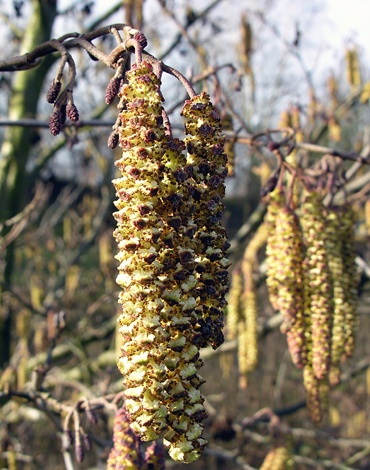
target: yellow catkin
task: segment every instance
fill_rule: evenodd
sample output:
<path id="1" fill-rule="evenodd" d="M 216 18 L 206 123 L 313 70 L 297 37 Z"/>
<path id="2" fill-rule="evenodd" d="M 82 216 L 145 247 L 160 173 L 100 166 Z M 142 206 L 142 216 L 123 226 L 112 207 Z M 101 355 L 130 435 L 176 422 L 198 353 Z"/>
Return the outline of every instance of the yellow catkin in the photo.
<path id="1" fill-rule="evenodd" d="M 329 97 L 330 95 L 331 109 L 334 110 L 338 105 L 338 83 L 336 78 L 332 75 L 331 74 L 327 82 L 327 86 Z"/>
<path id="2" fill-rule="evenodd" d="M 173 460 L 189 463 L 198 459 L 206 443 L 202 436 L 204 427 L 202 422 L 207 416 L 199 389 L 204 380 L 197 372 L 203 365 L 198 349 L 210 345 L 216 349 L 223 341 L 223 316 L 228 288 L 228 261 L 225 256 L 228 246 L 226 230 L 222 227 L 224 182 L 227 172 L 220 119 L 206 93 L 202 93 L 185 102 L 182 113 L 185 118 L 185 143 L 169 136 L 163 118 L 162 97 L 159 91 L 160 81 L 147 62 L 134 65 L 126 75 L 128 82 L 120 89 L 121 109 L 118 132 L 122 156 L 116 163 L 122 175 L 113 181 L 117 194 L 115 218 L 118 224 L 114 234 L 120 251 L 116 257 L 119 261 L 117 283 L 123 288 L 118 297 L 123 311 L 118 320 L 123 341 L 119 368 L 124 377 L 125 391 L 125 407 L 130 419 L 130 426 L 141 439 L 147 441 L 154 440 L 164 431 L 163 442 Z"/>
<path id="3" fill-rule="evenodd" d="M 256 369 L 258 360 L 257 329 L 257 298 L 256 293 L 254 288 L 245 292 L 244 297 L 244 309 L 246 328 L 246 340 L 248 344 L 247 355 L 247 373 L 254 371 Z"/>
<path id="4" fill-rule="evenodd" d="M 342 239 L 344 234 L 338 212 L 337 208 L 328 208 L 325 212 L 326 225 L 325 223 L 326 244 L 329 267 L 332 276 L 333 286 L 333 313 L 331 354 L 330 377 L 330 382 L 333 386 L 339 383 L 340 368 L 339 368 L 345 348 L 345 332 L 346 302 L 346 294 L 345 292 L 347 288 L 345 280 L 344 266 L 342 248 Z"/>
<path id="5" fill-rule="evenodd" d="M 349 84 L 353 87 L 357 87 L 357 86 L 361 85 L 361 80 L 359 60 L 357 49 L 353 48 L 354 49 L 347 49 L 345 57 L 346 57 L 346 68 L 347 80 Z"/>
<path id="6" fill-rule="evenodd" d="M 240 269 L 234 269 L 231 275 L 231 285 L 228 298 L 227 321 L 226 326 L 227 334 L 227 338 L 230 340 L 236 338 L 238 333 L 238 322 L 241 317 L 241 300 L 243 289 L 243 281 L 241 271 Z"/>
<path id="7" fill-rule="evenodd" d="M 8 448 L 7 457 L 7 466 L 8 470 L 17 470 L 18 466 L 17 463 L 16 454 L 13 448 L 11 447 Z"/>
<path id="8" fill-rule="evenodd" d="M 306 252 L 304 264 L 305 276 L 305 314 L 309 316 L 311 326 L 312 362 L 312 368 L 315 375 L 319 380 L 323 378 L 328 374 L 331 360 L 331 345 L 333 309 L 333 284 L 328 261 L 326 242 L 324 209 L 320 195 L 316 193 L 309 193 L 301 207 L 301 215 L 300 220 L 306 247 Z"/>
<path id="9" fill-rule="evenodd" d="M 367 199 L 365 205 L 365 222 L 367 230 L 368 235 L 370 235 L 370 199 Z"/>
<path id="10" fill-rule="evenodd" d="M 253 71 L 251 65 L 251 57 L 253 49 L 252 44 L 253 37 L 251 25 L 249 21 L 246 13 L 244 13 L 241 18 L 240 39 L 240 56 L 243 68 L 245 73 L 250 79 L 252 101 L 254 101 L 255 88 L 255 84 Z"/>
<path id="11" fill-rule="evenodd" d="M 275 447 L 270 450 L 266 456 L 265 459 L 260 468 L 260 470 L 285 470 L 291 468 L 290 455 L 288 449 L 284 446 L 278 446 L 280 447 Z"/>
<path id="12" fill-rule="evenodd" d="M 185 126 L 186 136 L 184 141 L 186 146 L 187 154 L 186 162 L 188 167 L 192 169 L 193 180 L 195 183 L 192 187 L 195 208 L 193 219 L 197 229 L 193 237 L 189 237 L 189 247 L 193 252 L 198 263 L 197 270 L 198 289 L 199 295 L 197 307 L 204 321 L 204 330 L 209 329 L 211 333 L 209 338 L 205 339 L 201 346 L 211 345 L 215 349 L 223 342 L 223 317 L 226 304 L 225 296 L 228 289 L 228 268 L 230 264 L 226 257 L 226 251 L 230 245 L 227 239 L 226 229 L 221 225 L 224 207 L 221 201 L 225 194 L 225 180 L 227 173 L 227 157 L 224 151 L 224 139 L 221 134 L 222 128 L 220 119 L 216 112 L 207 93 L 203 92 L 190 100 L 186 101 L 181 113 L 186 119 Z"/>
<path id="13" fill-rule="evenodd" d="M 358 324 L 358 314 L 357 310 L 358 294 L 357 288 L 358 286 L 358 277 L 355 259 L 356 255 L 354 249 L 355 236 L 354 233 L 356 219 L 354 210 L 351 205 L 345 204 L 338 209 L 338 216 L 342 224 L 342 244 L 341 248 L 342 252 L 344 270 L 342 283 L 343 283 L 345 296 L 344 303 L 344 308 L 346 312 L 345 318 L 344 335 L 344 357 L 352 357 L 355 345 L 355 337 Z"/>
<path id="14" fill-rule="evenodd" d="M 278 311 L 278 290 L 279 286 L 276 280 L 276 274 L 279 269 L 280 260 L 279 249 L 276 244 L 276 238 L 275 234 L 276 230 L 276 217 L 280 210 L 284 207 L 285 201 L 284 193 L 280 188 L 276 188 L 271 194 L 267 212 L 265 220 L 268 225 L 269 231 L 266 248 L 267 266 L 267 277 L 266 281 L 269 294 L 269 298 L 274 310 Z"/>
<path id="15" fill-rule="evenodd" d="M 253 235 L 246 248 L 244 254 L 243 258 L 253 263 L 257 258 L 257 252 L 266 244 L 269 234 L 269 225 L 264 221 L 258 228 L 254 235 Z"/>
<path id="16" fill-rule="evenodd" d="M 130 426 L 142 440 L 155 440 L 160 433 L 167 430 L 164 441 L 172 458 L 184 462 L 195 461 L 207 442 L 202 438 L 203 427 L 201 423 L 206 416 L 199 388 L 204 381 L 197 372 L 202 365 L 199 355 L 199 343 L 202 338 L 202 313 L 196 310 L 198 293 L 197 288 L 201 287 L 197 273 L 206 271 L 195 258 L 194 252 L 186 247 L 198 226 L 191 219 L 191 211 L 196 209 L 187 185 L 181 184 L 189 177 L 189 187 L 193 182 L 183 169 L 187 165 L 182 143 L 167 136 L 163 121 L 159 81 L 149 64 L 143 62 L 127 73 L 128 82 L 120 91 L 121 100 L 124 104 L 120 117 L 122 122 L 119 133 L 122 158 L 116 162 L 122 176 L 114 181 L 117 196 L 115 217 L 118 223 L 114 233 L 119 249 L 117 256 L 119 262 L 117 282 L 122 288 L 120 299 L 122 313 L 119 318 L 120 332 L 124 339 L 119 367 L 124 377 L 125 391 L 125 407 L 130 419 Z"/>
<path id="17" fill-rule="evenodd" d="M 323 411 L 321 399 L 320 388 L 320 380 L 316 377 L 314 373 L 311 365 L 306 364 L 304 368 L 303 375 L 303 381 L 306 391 L 306 399 L 307 407 L 310 413 L 312 420 L 317 423 L 321 422 L 323 415 Z"/>
<path id="18" fill-rule="evenodd" d="M 244 327 L 243 337 L 238 339 L 238 343 L 246 356 L 242 361 L 244 367 L 240 371 L 241 377 L 256 369 L 258 360 L 257 331 L 257 302 L 256 287 L 253 278 L 253 267 L 257 259 L 257 254 L 260 248 L 266 243 L 269 231 L 268 225 L 263 222 L 252 237 L 245 250 L 241 264 L 244 286 L 242 299 L 243 311 Z M 244 345 L 247 345 L 246 350 Z"/>
<path id="19" fill-rule="evenodd" d="M 245 323 L 244 319 L 241 319 L 238 324 L 238 359 L 239 381 L 239 388 L 242 390 L 247 388 L 248 365 L 247 354 L 248 348 L 249 346 L 246 333 Z"/>
<path id="20" fill-rule="evenodd" d="M 287 207 L 283 207 L 278 214 L 276 218 L 276 223 L 275 238 L 276 248 L 279 253 L 279 266 L 275 274 L 275 281 L 278 286 L 277 297 L 277 303 L 279 310 L 283 317 L 283 323 L 281 329 L 287 336 L 288 347 L 293 361 L 298 367 L 302 367 L 306 362 L 305 325 L 304 310 L 303 275 L 303 252 L 301 232 L 298 219 L 294 212 Z"/>
<path id="21" fill-rule="evenodd" d="M 334 116 L 329 117 L 328 125 L 329 137 L 332 141 L 337 142 L 339 142 L 341 138 L 341 128 L 340 124 Z"/>

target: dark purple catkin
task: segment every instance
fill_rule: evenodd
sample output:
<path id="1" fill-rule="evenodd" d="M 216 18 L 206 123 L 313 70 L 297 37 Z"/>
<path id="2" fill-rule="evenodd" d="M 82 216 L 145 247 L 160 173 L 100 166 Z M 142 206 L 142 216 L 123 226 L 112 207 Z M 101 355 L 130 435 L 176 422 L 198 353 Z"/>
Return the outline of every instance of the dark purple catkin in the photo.
<path id="1" fill-rule="evenodd" d="M 63 116 L 60 110 L 56 109 L 52 112 L 52 113 L 50 117 L 49 124 L 49 128 L 52 135 L 57 136 L 60 132 L 62 128 L 64 122 L 63 121 Z"/>
<path id="2" fill-rule="evenodd" d="M 82 444 L 76 444 L 75 449 L 75 453 L 76 459 L 78 463 L 82 463 L 84 459 L 85 455 L 84 448 Z"/>
<path id="3" fill-rule="evenodd" d="M 116 77 L 113 77 L 108 84 L 105 95 L 105 101 L 107 104 L 111 104 L 114 100 L 118 93 L 120 88 L 121 79 Z"/>
<path id="4" fill-rule="evenodd" d="M 66 110 L 67 115 L 72 122 L 77 122 L 79 119 L 79 113 L 77 108 L 73 103 L 67 105 Z"/>
<path id="5" fill-rule="evenodd" d="M 95 425 L 99 422 L 98 421 L 97 417 L 93 410 L 89 409 L 86 410 L 86 415 L 89 421 L 94 425 Z"/>
<path id="6" fill-rule="evenodd" d="M 113 131 L 110 135 L 107 144 L 109 148 L 113 149 L 117 147 L 119 139 L 119 136 L 117 132 L 115 131 Z"/>
<path id="7" fill-rule="evenodd" d="M 56 100 L 60 92 L 61 88 L 62 85 L 60 81 L 53 80 L 53 81 L 48 91 L 46 99 L 48 103 L 52 104 L 55 103 Z"/>
<path id="8" fill-rule="evenodd" d="M 83 434 L 83 442 L 86 450 L 89 451 L 92 449 L 92 443 L 90 438 L 89 435 L 85 434 Z"/>

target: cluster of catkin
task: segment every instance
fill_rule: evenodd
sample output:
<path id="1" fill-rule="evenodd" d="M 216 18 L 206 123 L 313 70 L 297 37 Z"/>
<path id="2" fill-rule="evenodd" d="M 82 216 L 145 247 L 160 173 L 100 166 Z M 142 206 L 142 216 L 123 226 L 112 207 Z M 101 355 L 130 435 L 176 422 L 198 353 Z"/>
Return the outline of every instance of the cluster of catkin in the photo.
<path id="1" fill-rule="evenodd" d="M 121 88 L 120 94 L 122 111 L 119 116 L 121 124 L 118 133 L 122 156 L 116 163 L 122 176 L 113 181 L 117 196 L 115 218 L 118 224 L 114 234 L 120 251 L 116 256 L 119 262 L 117 282 L 122 288 L 119 298 L 123 311 L 119 319 L 120 333 L 123 337 L 122 356 L 119 361 L 119 368 L 124 376 L 125 394 L 125 406 L 132 430 L 144 441 L 154 440 L 164 431 L 164 443 L 173 459 L 188 463 L 197 459 L 205 445 L 202 422 L 207 416 L 199 388 L 205 380 L 197 373 L 202 365 L 198 349 L 210 345 L 217 348 L 222 342 L 223 311 L 227 289 L 229 263 L 225 257 L 228 244 L 225 230 L 220 226 L 223 210 L 224 181 L 227 171 L 220 120 L 205 92 L 185 102 L 182 114 L 186 119 L 186 137 L 184 142 L 171 137 L 165 124 L 159 80 L 148 63 L 142 62 L 127 73 L 128 83 Z"/>
<path id="2" fill-rule="evenodd" d="M 300 208 L 295 212 L 285 205 L 285 197 L 283 191 L 277 187 L 271 195 L 267 216 L 267 222 L 270 228 L 266 251 L 268 264 L 267 279 L 270 300 L 275 310 L 279 311 L 283 317 L 282 331 L 286 334 L 292 360 L 298 367 L 303 368 L 304 382 L 307 393 L 307 405 L 314 421 L 320 421 L 326 404 L 329 387 L 338 384 L 339 380 L 341 362 L 353 354 L 355 330 L 357 321 L 356 312 L 356 271 L 354 249 L 354 215 L 349 205 L 324 207 L 321 194 L 314 192 L 305 194 Z"/>

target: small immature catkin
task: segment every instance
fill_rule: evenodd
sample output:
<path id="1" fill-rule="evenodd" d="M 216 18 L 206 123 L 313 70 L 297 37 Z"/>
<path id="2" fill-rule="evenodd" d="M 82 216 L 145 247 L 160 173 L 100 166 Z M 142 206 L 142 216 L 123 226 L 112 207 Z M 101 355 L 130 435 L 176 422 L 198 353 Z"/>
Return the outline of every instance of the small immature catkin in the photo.
<path id="1" fill-rule="evenodd" d="M 110 135 L 108 139 L 108 144 L 107 142 L 108 147 L 112 149 L 116 148 L 119 142 L 119 136 L 117 132 L 115 131 L 113 131 Z"/>
<path id="2" fill-rule="evenodd" d="M 69 119 L 73 122 L 77 122 L 79 119 L 79 113 L 77 107 L 72 103 L 68 103 L 66 107 L 66 112 Z"/>
<path id="3" fill-rule="evenodd" d="M 118 94 L 120 88 L 121 80 L 121 79 L 117 77 L 113 77 L 108 84 L 105 95 L 105 101 L 108 105 L 112 103 Z"/>
<path id="4" fill-rule="evenodd" d="M 46 99 L 48 103 L 53 104 L 57 99 L 59 95 L 61 89 L 62 83 L 59 81 L 53 80 L 53 81 L 47 93 L 47 95 Z"/>
<path id="5" fill-rule="evenodd" d="M 56 109 L 52 112 L 52 113 L 50 117 L 49 124 L 49 128 L 52 135 L 57 136 L 60 132 L 62 128 L 64 123 L 63 120 L 63 116 L 60 110 Z"/>

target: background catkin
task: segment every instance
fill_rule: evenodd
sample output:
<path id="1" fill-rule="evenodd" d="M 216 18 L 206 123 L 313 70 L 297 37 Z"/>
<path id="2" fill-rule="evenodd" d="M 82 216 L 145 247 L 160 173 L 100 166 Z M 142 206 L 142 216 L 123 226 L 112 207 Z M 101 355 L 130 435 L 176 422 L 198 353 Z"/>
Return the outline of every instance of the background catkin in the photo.
<path id="1" fill-rule="evenodd" d="M 266 456 L 265 459 L 260 468 L 260 470 L 286 470 L 287 468 L 291 468 L 290 461 L 290 454 L 285 446 L 278 446 L 280 447 L 275 447 L 270 450 Z"/>
<path id="2" fill-rule="evenodd" d="M 311 339 L 312 369 L 315 376 L 319 380 L 325 377 L 329 372 L 331 357 L 331 346 L 333 307 L 333 287 L 326 245 L 324 208 L 319 193 L 309 193 L 301 207 L 301 215 L 300 220 L 306 247 L 306 255 L 304 263 L 305 273 L 305 285 L 306 313 L 310 317 Z"/>

